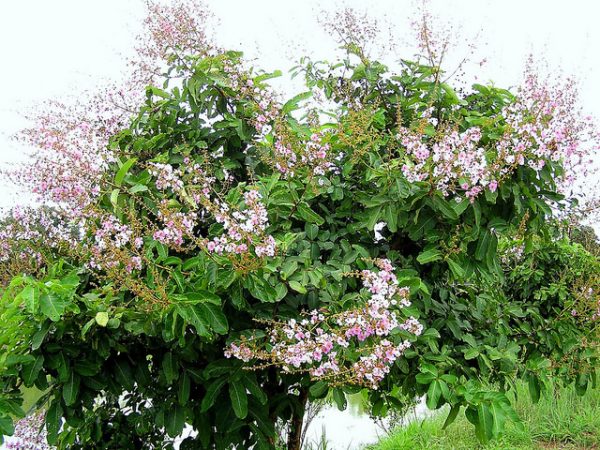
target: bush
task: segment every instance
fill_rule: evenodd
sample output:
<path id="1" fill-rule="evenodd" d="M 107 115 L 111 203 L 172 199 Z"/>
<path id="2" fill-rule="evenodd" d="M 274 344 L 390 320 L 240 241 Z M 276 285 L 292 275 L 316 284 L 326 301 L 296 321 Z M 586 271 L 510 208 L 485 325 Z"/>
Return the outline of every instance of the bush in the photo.
<path id="1" fill-rule="evenodd" d="M 560 188 L 586 156 L 589 125 L 573 112 L 570 88 L 549 87 L 531 73 L 518 93 L 477 84 L 464 93 L 443 80 L 441 67 L 405 60 L 397 72 L 367 57 L 357 42 L 346 42 L 344 58 L 333 64 L 304 60 L 295 73 L 304 77 L 307 90 L 282 103 L 266 82 L 279 74 L 247 70 L 241 54 L 187 44 L 195 25 L 182 8 L 156 12 L 149 27 L 165 41 L 167 71 L 162 85 L 154 81 L 131 121 L 79 125 L 85 138 L 92 126 L 111 131 L 94 173 L 81 190 L 81 179 L 57 179 L 60 210 L 69 218 L 61 223 L 69 232 L 54 234 L 53 244 L 27 254 L 9 240 L 7 262 L 35 256 L 28 274 L 14 276 L 3 292 L 2 311 L 5 327 L 0 365 L 2 392 L 0 432 L 11 435 L 11 416 L 20 416 L 20 387 L 34 386 L 45 392 L 38 404 L 46 407 L 48 441 L 62 448 L 169 448 L 188 423 L 198 434 L 185 440 L 180 448 L 275 448 L 281 427 L 287 428 L 287 448 L 299 448 L 305 403 L 331 393 L 340 408 L 346 407 L 345 394 L 367 390 L 372 415 L 380 416 L 409 398 L 425 395 L 431 410 L 450 404 L 449 424 L 462 407 L 483 442 L 501 434 L 506 419 L 519 420 L 505 392 L 518 376 L 527 379 L 534 399 L 551 378 L 574 381 L 582 393 L 595 378 L 596 344 L 593 289 L 583 301 L 578 287 L 594 286 L 586 277 L 597 273 L 597 260 L 580 248 L 555 237 L 554 209 L 569 208 Z M 515 255 L 516 239 L 523 244 L 522 256 Z"/>

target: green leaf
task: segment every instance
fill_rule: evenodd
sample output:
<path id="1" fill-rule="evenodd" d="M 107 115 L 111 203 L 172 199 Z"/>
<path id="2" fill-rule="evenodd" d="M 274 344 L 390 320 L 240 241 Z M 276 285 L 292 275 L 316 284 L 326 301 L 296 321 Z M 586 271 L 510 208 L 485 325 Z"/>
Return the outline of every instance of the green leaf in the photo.
<path id="1" fill-rule="evenodd" d="M 468 198 L 464 198 L 461 202 L 451 201 L 452 207 L 458 216 L 460 216 L 468 207 L 471 204 L 469 199 Z"/>
<path id="2" fill-rule="evenodd" d="M 442 254 L 438 248 L 432 248 L 420 253 L 417 257 L 417 261 L 421 264 L 426 264 L 434 261 L 439 260 L 442 258 Z"/>
<path id="3" fill-rule="evenodd" d="M 489 230 L 485 230 L 479 239 L 476 249 L 475 254 L 475 258 L 480 261 L 483 261 L 487 254 L 492 241 L 492 234 Z"/>
<path id="4" fill-rule="evenodd" d="M 60 429 L 62 424 L 62 420 L 63 410 L 59 400 L 55 398 L 46 413 L 45 420 L 47 432 L 47 439 L 48 443 L 53 445 L 57 443 L 58 433 Z"/>
<path id="5" fill-rule="evenodd" d="M 84 339 L 86 335 L 91 328 L 96 322 L 94 318 L 93 318 L 84 324 L 84 325 L 81 329 L 81 335 L 82 339 Z"/>
<path id="6" fill-rule="evenodd" d="M 214 404 L 222 388 L 226 381 L 226 377 L 222 377 L 217 379 L 208 386 L 206 393 L 202 399 L 201 406 L 201 412 L 205 412 L 209 410 Z"/>
<path id="7" fill-rule="evenodd" d="M 455 421 L 460 410 L 460 405 L 458 404 L 452 406 L 448 415 L 443 425 L 442 429 L 445 429 Z"/>
<path id="8" fill-rule="evenodd" d="M 380 219 L 382 210 L 383 210 L 383 205 L 381 205 L 374 207 L 367 210 L 366 209 L 367 216 L 366 223 L 367 229 L 372 230 L 373 230 L 376 224 Z"/>
<path id="9" fill-rule="evenodd" d="M 529 391 L 532 402 L 537 404 L 539 402 L 541 389 L 540 384 L 538 378 L 534 375 L 530 373 L 527 377 Z"/>
<path id="10" fill-rule="evenodd" d="M 506 420 L 506 416 L 503 408 L 498 401 L 492 401 L 489 408 L 492 419 L 492 435 L 497 438 L 504 430 L 504 425 Z"/>
<path id="11" fill-rule="evenodd" d="M 497 190 L 493 192 L 488 189 L 484 189 L 484 194 L 486 201 L 492 204 L 495 204 L 497 200 L 498 192 Z"/>
<path id="12" fill-rule="evenodd" d="M 56 364 L 52 367 L 58 371 L 59 381 L 63 382 L 67 381 L 70 375 L 70 365 L 65 356 L 65 352 L 61 351 L 54 356 L 54 361 L 52 361 Z"/>
<path id="13" fill-rule="evenodd" d="M 425 373 L 429 373 L 433 375 L 436 379 L 438 376 L 438 371 L 437 367 L 432 364 L 427 363 L 423 363 L 421 366 L 421 372 Z"/>
<path id="14" fill-rule="evenodd" d="M 250 412 L 252 416 L 256 421 L 260 430 L 268 437 L 273 437 L 276 435 L 276 431 L 273 422 L 264 411 L 263 409 L 259 409 L 254 407 L 250 407 Z"/>
<path id="15" fill-rule="evenodd" d="M 137 158 L 130 158 L 123 164 L 117 173 L 114 179 L 114 181 L 115 185 L 119 187 L 121 186 L 124 179 L 124 178 L 129 170 L 133 165 L 136 162 Z"/>
<path id="16" fill-rule="evenodd" d="M 131 194 L 135 194 L 139 192 L 143 192 L 148 191 L 148 186 L 147 186 L 143 184 L 136 184 L 129 189 L 129 191 Z"/>
<path id="17" fill-rule="evenodd" d="M 14 425 L 12 420 L 11 417 L 7 416 L 0 416 L 0 438 L 3 436 L 12 436 L 14 433 Z"/>
<path id="18" fill-rule="evenodd" d="M 260 83 L 264 81 L 282 76 L 282 74 L 281 70 L 276 70 L 274 71 L 275 72 L 262 74 L 253 78 L 255 83 Z"/>
<path id="19" fill-rule="evenodd" d="M 439 380 L 434 380 L 430 385 L 427 392 L 427 396 L 426 403 L 429 409 L 436 409 L 440 398 L 442 393 L 442 388 Z"/>
<path id="20" fill-rule="evenodd" d="M 199 417 L 195 417 L 194 424 L 197 431 L 200 439 L 200 443 L 203 449 L 209 448 L 209 447 L 213 433 L 210 419 L 204 413 Z"/>
<path id="21" fill-rule="evenodd" d="M 259 385 L 254 374 L 252 373 L 247 373 L 244 377 L 245 386 L 251 395 L 253 397 L 257 399 L 259 403 L 264 405 L 268 402 L 268 398 L 266 394 L 263 390 Z"/>
<path id="22" fill-rule="evenodd" d="M 197 305 L 200 309 L 203 315 L 207 320 L 211 327 L 216 333 L 221 334 L 226 334 L 228 330 L 228 323 L 227 319 L 222 310 L 220 306 L 215 305 L 211 303 L 202 303 Z"/>
<path id="23" fill-rule="evenodd" d="M 466 104 L 466 101 L 459 98 L 456 92 L 449 84 L 445 83 L 441 83 L 440 85 L 441 87 L 452 104 Z"/>
<path id="24" fill-rule="evenodd" d="M 503 409 L 504 413 L 513 423 L 513 424 L 518 431 L 523 432 L 525 431 L 525 428 L 523 422 L 516 412 L 513 408 L 509 401 L 503 393 L 504 400 L 499 402 L 500 407 Z"/>
<path id="25" fill-rule="evenodd" d="M 70 302 L 63 298 L 59 298 L 53 294 L 49 293 L 41 295 L 40 304 L 40 309 L 42 313 L 51 320 L 55 322 L 59 321 L 67 306 L 69 306 Z"/>
<path id="26" fill-rule="evenodd" d="M 252 276 L 246 278 L 244 282 L 244 286 L 248 289 L 252 296 L 264 302 L 270 302 L 270 303 L 278 301 L 279 296 L 276 290 L 265 280 L 255 275 L 250 275 Z"/>
<path id="27" fill-rule="evenodd" d="M 209 330 L 210 323 L 198 304 L 176 304 L 175 309 L 176 307 L 177 314 L 181 316 L 183 320 L 192 325 L 196 330 L 199 336 L 208 337 L 212 336 Z"/>
<path id="28" fill-rule="evenodd" d="M 31 341 L 31 348 L 33 351 L 38 350 L 41 346 L 49 330 L 50 326 L 50 322 L 45 321 L 40 330 L 39 330 L 32 336 Z"/>
<path id="29" fill-rule="evenodd" d="M 283 280 L 287 280 L 298 268 L 298 264 L 296 261 L 288 260 L 281 267 L 280 273 L 281 277 Z"/>
<path id="30" fill-rule="evenodd" d="M 174 405 L 165 412 L 165 428 L 169 436 L 176 437 L 181 434 L 185 425 L 185 411 L 183 407 L 179 405 Z"/>
<path id="31" fill-rule="evenodd" d="M 23 289 L 19 295 L 23 299 L 25 307 L 28 312 L 32 314 L 37 314 L 39 309 L 40 303 L 39 297 L 36 289 L 33 286 L 29 285 Z"/>
<path id="32" fill-rule="evenodd" d="M 309 391 L 312 397 L 317 398 L 321 398 L 328 392 L 329 386 L 325 381 L 317 381 L 317 382 L 310 386 Z"/>
<path id="33" fill-rule="evenodd" d="M 62 392 L 64 401 L 66 406 L 70 406 L 74 405 L 76 400 L 79 389 L 80 380 L 79 376 L 72 371 L 68 381 L 63 386 Z"/>
<path id="34" fill-rule="evenodd" d="M 12 399 L 0 398 L 0 414 L 7 414 L 12 417 L 24 417 L 26 414 L 20 406 L 20 401 L 16 399 Z"/>
<path id="35" fill-rule="evenodd" d="M 119 358 L 115 364 L 115 376 L 118 382 L 127 390 L 131 391 L 134 387 L 134 380 L 132 372 L 131 367 L 127 361 L 123 358 Z"/>
<path id="36" fill-rule="evenodd" d="M 44 356 L 41 354 L 36 357 L 34 362 L 27 364 L 23 369 L 22 375 L 23 377 L 23 381 L 26 387 L 30 387 L 34 385 L 34 384 L 37 379 L 40 372 L 43 367 L 44 361 Z"/>
<path id="37" fill-rule="evenodd" d="M 434 380 L 436 379 L 436 376 L 430 373 L 418 373 L 415 378 L 417 382 L 417 383 L 421 384 L 428 385 Z"/>
<path id="38" fill-rule="evenodd" d="M 292 280 L 288 283 L 290 287 L 290 288 L 297 292 L 301 294 L 306 294 L 307 292 L 307 290 L 303 285 L 296 281 Z"/>
<path id="39" fill-rule="evenodd" d="M 203 375 L 208 378 L 212 378 L 219 377 L 230 374 L 241 367 L 243 363 L 239 360 L 227 359 L 219 359 L 210 363 L 209 363 L 203 371 Z"/>
<path id="40" fill-rule="evenodd" d="M 190 396 L 191 387 L 191 383 L 189 375 L 184 371 L 179 380 L 178 400 L 181 405 L 185 405 L 188 401 Z"/>
<path id="41" fill-rule="evenodd" d="M 421 212 L 415 224 L 410 226 L 407 231 L 409 232 L 409 236 L 411 240 L 416 241 L 423 237 L 426 232 L 435 227 L 437 220 L 435 216 L 432 216 L 425 213 Z"/>
<path id="42" fill-rule="evenodd" d="M 36 360 L 32 355 L 28 354 L 29 355 L 17 354 L 2 355 L 6 358 L 4 363 L 6 367 L 11 367 L 15 366 L 19 364 L 24 364 L 32 363 Z"/>
<path id="43" fill-rule="evenodd" d="M 110 196 L 110 201 L 114 208 L 116 209 L 118 206 L 118 199 L 120 191 L 120 189 L 118 188 L 116 188 L 112 190 Z"/>
<path id="44" fill-rule="evenodd" d="M 240 419 L 244 419 L 248 413 L 248 400 L 245 388 L 241 382 L 237 381 L 231 381 L 229 384 L 229 393 L 231 401 L 232 406 L 236 416 Z"/>
<path id="45" fill-rule="evenodd" d="M 305 228 L 306 234 L 309 239 L 313 240 L 317 238 L 319 230 L 318 226 L 314 224 L 307 224 Z"/>
<path id="46" fill-rule="evenodd" d="M 109 320 L 109 316 L 107 312 L 98 312 L 95 316 L 95 320 L 98 325 L 102 327 L 106 327 L 106 324 L 107 326 Z"/>
<path id="47" fill-rule="evenodd" d="M 100 363 L 88 360 L 78 360 L 74 366 L 74 370 L 79 374 L 85 377 L 90 377 L 95 375 L 99 373 L 101 368 Z"/>
<path id="48" fill-rule="evenodd" d="M 177 365 L 173 356 L 172 352 L 167 352 L 164 356 L 162 362 L 163 373 L 164 373 L 167 384 L 171 384 L 177 379 L 179 374 L 178 372 Z"/>
<path id="49" fill-rule="evenodd" d="M 464 352 L 464 356 L 466 360 L 469 360 L 474 359 L 478 357 L 480 353 L 479 349 L 475 348 L 470 348 L 465 351 Z"/>
<path id="50" fill-rule="evenodd" d="M 398 220 L 398 212 L 397 207 L 393 204 L 389 204 L 384 208 L 384 213 L 385 221 L 390 232 L 395 233 L 398 228 L 397 224 Z"/>
<path id="51" fill-rule="evenodd" d="M 207 303 L 211 303 L 217 305 L 221 305 L 221 300 L 219 296 L 209 291 L 203 290 L 197 290 L 193 292 L 186 292 L 186 293 L 173 296 L 177 304 L 190 304 Z"/>
<path id="52" fill-rule="evenodd" d="M 444 380 L 447 383 L 453 385 L 457 383 L 458 379 L 459 378 L 455 375 L 451 374 L 445 374 L 440 377 L 440 378 Z"/>
<path id="53" fill-rule="evenodd" d="M 465 269 L 456 261 L 452 257 L 447 259 L 447 261 L 448 265 L 452 272 L 455 278 L 460 279 L 464 278 L 465 274 Z"/>
<path id="54" fill-rule="evenodd" d="M 336 387 L 333 391 L 333 398 L 339 410 L 342 411 L 346 409 L 347 405 L 347 400 L 345 394 L 342 389 Z"/>
<path id="55" fill-rule="evenodd" d="M 458 220 L 458 213 L 448 201 L 438 194 L 433 197 L 433 204 L 437 211 L 441 212 L 443 216 L 451 220 Z"/>
<path id="56" fill-rule="evenodd" d="M 493 436 L 493 417 L 490 409 L 487 404 L 483 403 L 477 406 L 478 425 L 476 427 L 478 437 L 482 443 L 487 443 Z"/>
<path id="57" fill-rule="evenodd" d="M 312 91 L 306 91 L 308 92 L 301 93 L 295 96 L 289 100 L 283 105 L 282 110 L 282 114 L 287 114 L 297 109 L 299 103 L 312 97 Z"/>
<path id="58" fill-rule="evenodd" d="M 298 205 L 296 213 L 303 219 L 309 223 L 313 223 L 318 225 L 322 225 L 325 221 L 322 217 L 313 210 L 310 207 L 303 203 Z"/>

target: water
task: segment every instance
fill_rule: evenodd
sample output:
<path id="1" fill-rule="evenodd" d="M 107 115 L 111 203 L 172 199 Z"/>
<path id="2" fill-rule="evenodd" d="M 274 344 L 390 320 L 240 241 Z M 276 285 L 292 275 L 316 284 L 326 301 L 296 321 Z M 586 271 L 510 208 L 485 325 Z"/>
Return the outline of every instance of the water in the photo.
<path id="1" fill-rule="evenodd" d="M 326 405 L 317 415 L 309 425 L 305 440 L 305 447 L 312 446 L 317 449 L 319 444 L 325 438 L 329 449 L 340 450 L 358 450 L 375 443 L 386 434 L 385 430 L 365 413 L 355 404 L 351 403 L 345 411 L 339 411 L 337 407 L 332 405 Z M 401 423 L 388 425 L 400 425 L 424 418 L 431 414 L 422 398 L 416 406 L 402 419 Z"/>

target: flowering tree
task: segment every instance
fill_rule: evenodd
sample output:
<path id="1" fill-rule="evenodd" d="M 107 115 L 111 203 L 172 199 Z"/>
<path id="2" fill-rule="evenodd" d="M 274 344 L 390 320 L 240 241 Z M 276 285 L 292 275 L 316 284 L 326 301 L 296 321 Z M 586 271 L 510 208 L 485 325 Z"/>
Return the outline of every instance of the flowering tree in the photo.
<path id="1" fill-rule="evenodd" d="M 84 114 L 48 115 L 24 135 L 41 149 L 34 167 L 16 174 L 46 201 L 46 209 L 14 210 L 3 232 L 3 279 L 2 319 L 0 431 L 7 436 L 13 432 L 11 417 L 21 416 L 21 388 L 34 386 L 43 392 L 37 405 L 46 409 L 45 426 L 48 442 L 61 448 L 88 448 L 101 442 L 104 448 L 169 448 L 188 423 L 195 432 L 180 448 L 275 448 L 284 429 L 289 449 L 300 449 L 303 416 L 307 401 L 330 395 L 341 409 L 346 405 L 345 393 L 365 391 L 375 416 L 402 405 L 402 398 L 426 395 L 431 410 L 450 403 L 449 424 L 463 408 L 483 442 L 501 433 L 506 419 L 519 421 L 505 393 L 519 376 L 527 379 L 535 399 L 551 376 L 576 381 L 581 391 L 595 378 L 596 338 L 593 280 L 573 271 L 568 281 L 589 290 L 566 289 L 558 296 L 543 276 L 557 266 L 552 258 L 533 286 L 524 277 L 522 258 L 534 258 L 532 251 L 556 241 L 554 216 L 570 206 L 565 190 L 586 164 L 598 141 L 590 122 L 574 108 L 573 84 L 551 87 L 530 72 L 518 93 L 480 84 L 465 93 L 454 90 L 430 51 L 430 63 L 403 61 L 397 72 L 368 57 L 358 41 L 344 39 L 345 58 L 334 64 L 304 60 L 295 73 L 304 77 L 307 90 L 285 101 L 266 82 L 279 74 L 249 70 L 240 53 L 220 50 L 209 42 L 187 5 L 170 7 L 151 5 L 146 44 L 142 44 L 132 83 L 116 97 L 96 97 Z M 594 257 L 566 243 L 555 252 L 580 252 L 586 274 L 598 272 Z"/>

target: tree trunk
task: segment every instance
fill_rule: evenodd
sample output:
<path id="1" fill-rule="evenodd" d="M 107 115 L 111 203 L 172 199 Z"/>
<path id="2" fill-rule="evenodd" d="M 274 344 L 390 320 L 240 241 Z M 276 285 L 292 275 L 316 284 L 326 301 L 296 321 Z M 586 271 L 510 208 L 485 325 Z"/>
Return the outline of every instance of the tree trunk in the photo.
<path id="1" fill-rule="evenodd" d="M 302 432 L 304 415 L 308 398 L 308 389 L 301 389 L 299 395 L 299 408 L 295 410 L 291 419 L 289 431 L 288 435 L 287 450 L 301 450 L 302 440 Z"/>

